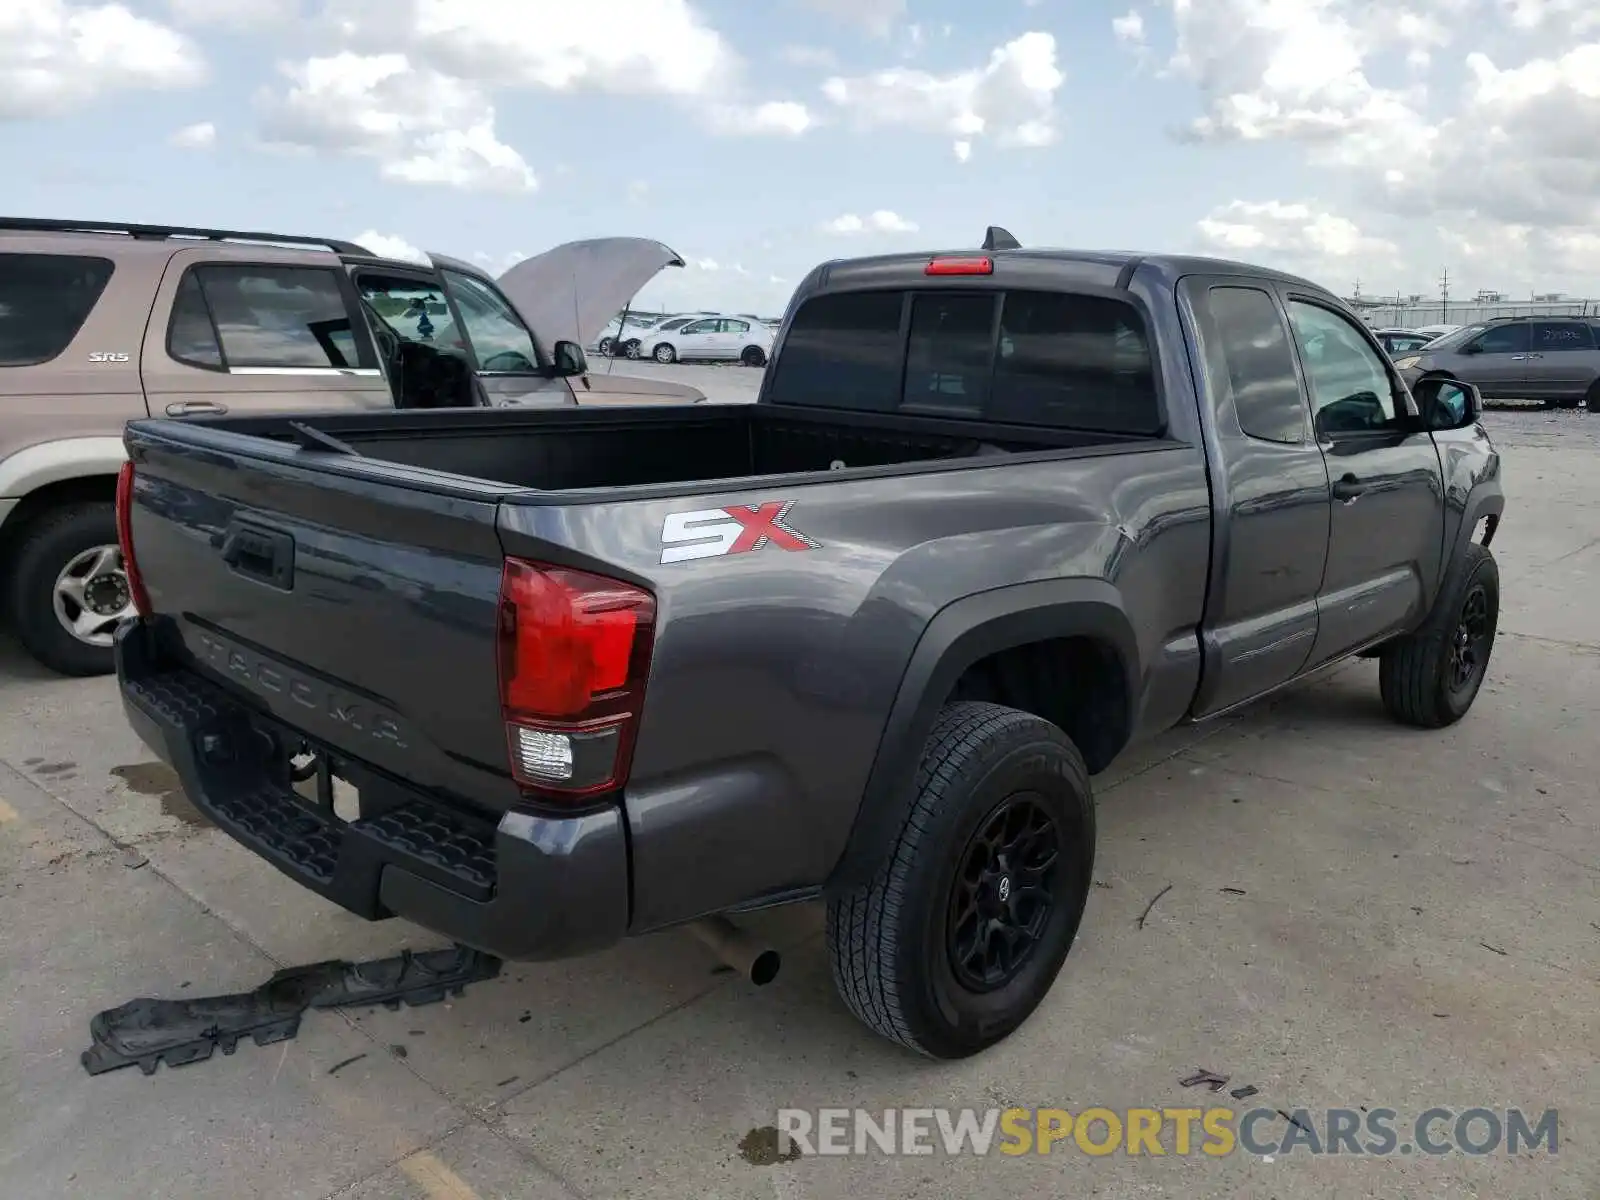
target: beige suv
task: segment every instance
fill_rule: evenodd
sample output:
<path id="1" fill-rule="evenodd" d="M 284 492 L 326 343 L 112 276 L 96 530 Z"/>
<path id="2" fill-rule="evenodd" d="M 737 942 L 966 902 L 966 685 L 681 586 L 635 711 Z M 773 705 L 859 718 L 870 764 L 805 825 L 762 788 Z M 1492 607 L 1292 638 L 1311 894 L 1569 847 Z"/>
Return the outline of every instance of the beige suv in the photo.
<path id="1" fill-rule="evenodd" d="M 587 403 L 693 402 L 703 394 L 682 384 L 589 374 L 579 337 L 545 342 L 504 288 L 471 264 L 433 255 L 429 265 L 376 257 L 354 243 L 232 231 L 0 218 L 0 605 L 21 642 L 39 661 L 62 674 L 89 675 L 112 671 L 112 632 L 132 606 L 117 547 L 113 498 L 127 419 L 219 413 Z M 615 312 L 675 254 L 640 239 L 604 239 L 579 259 L 600 264 L 600 282 L 578 307 L 562 301 L 573 290 L 570 253 L 524 262 L 503 278 L 546 313 L 583 311 Z M 542 259 L 560 267 L 540 276 Z"/>

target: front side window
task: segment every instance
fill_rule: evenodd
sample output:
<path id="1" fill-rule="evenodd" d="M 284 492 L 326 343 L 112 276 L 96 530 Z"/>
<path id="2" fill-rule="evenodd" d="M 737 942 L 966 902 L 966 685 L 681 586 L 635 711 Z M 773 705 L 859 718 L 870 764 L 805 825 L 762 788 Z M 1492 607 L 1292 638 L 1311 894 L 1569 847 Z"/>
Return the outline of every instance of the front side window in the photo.
<path id="1" fill-rule="evenodd" d="M 1229 391 L 1242 432 L 1255 439 L 1295 445 L 1305 440 L 1306 412 L 1287 334 L 1276 303 L 1267 292 L 1254 288 L 1230 286 L 1210 288 L 1206 301 L 1215 335 L 1205 346 L 1213 389 Z"/>
<path id="2" fill-rule="evenodd" d="M 468 276 L 446 271 L 446 277 L 481 371 L 493 373 L 536 373 L 539 369 L 539 356 L 532 336 L 508 303 L 491 288 Z"/>
<path id="3" fill-rule="evenodd" d="M 1287 306 L 1311 394 L 1314 425 L 1319 434 L 1328 435 L 1393 430 L 1401 427 L 1402 417 L 1397 410 L 1392 383 L 1385 362 L 1351 322 L 1328 308 L 1292 299 Z"/>
<path id="4" fill-rule="evenodd" d="M 348 369 L 372 365 L 363 360 L 336 271 L 327 268 L 255 265 L 241 266 L 206 265 L 189 268 L 196 285 L 181 281 L 167 336 L 172 357 L 201 366 L 217 367 L 217 357 L 202 324 L 201 301 L 214 329 L 222 362 L 229 368 Z"/>
<path id="5" fill-rule="evenodd" d="M 0 253 L 0 366 L 40 365 L 57 357 L 67 349 L 87 319 L 113 273 L 113 263 L 101 258 L 40 254 Z"/>
<path id="6" fill-rule="evenodd" d="M 1462 348 L 1483 354 L 1512 354 L 1527 353 L 1530 343 L 1530 330 L 1527 322 L 1516 322 L 1491 327 Z"/>
<path id="7" fill-rule="evenodd" d="M 1535 321 L 1532 325 L 1530 351 L 1540 353 L 1554 353 L 1592 350 L 1596 347 L 1591 327 L 1579 321 Z"/>
<path id="8" fill-rule="evenodd" d="M 679 332 L 685 335 L 697 335 L 715 332 L 719 322 L 714 320 L 700 320 L 684 325 Z"/>

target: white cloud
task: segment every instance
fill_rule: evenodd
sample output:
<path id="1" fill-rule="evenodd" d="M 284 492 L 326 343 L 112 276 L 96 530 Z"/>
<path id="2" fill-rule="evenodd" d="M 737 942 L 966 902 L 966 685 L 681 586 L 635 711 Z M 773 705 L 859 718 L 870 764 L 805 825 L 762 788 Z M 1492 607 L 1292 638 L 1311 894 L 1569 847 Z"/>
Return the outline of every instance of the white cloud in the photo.
<path id="1" fill-rule="evenodd" d="M 906 0 L 805 0 L 809 7 L 840 20 L 856 25 L 874 34 L 881 36 L 888 34 L 906 14 Z"/>
<path id="2" fill-rule="evenodd" d="M 916 224 L 889 210 L 877 210 L 864 217 L 854 213 L 846 213 L 824 224 L 824 232 L 843 235 L 850 235 L 868 232 L 885 233 L 901 233 L 914 232 L 919 228 Z"/>
<path id="3" fill-rule="evenodd" d="M 495 111 L 485 95 L 469 83 L 414 65 L 402 54 L 360 55 L 347 52 L 284 67 L 290 85 L 284 95 L 265 98 L 264 135 L 269 142 L 315 150 L 350 153 L 378 159 L 384 177 L 402 182 L 508 192 L 529 191 L 538 186 L 534 174 L 518 152 L 500 141 L 495 132 Z"/>
<path id="4" fill-rule="evenodd" d="M 402 50 L 418 63 L 490 87 L 536 87 L 559 91 L 594 90 L 633 94 L 706 95 L 717 91 L 734 71 L 737 61 L 730 47 L 686 0 L 610 0 L 601 11 L 559 0 L 330 0 L 324 17 L 339 37 L 357 47 Z"/>
<path id="5" fill-rule="evenodd" d="M 301 11 L 300 0 L 167 0 L 167 6 L 175 20 L 188 25 L 214 27 L 236 32 L 271 29 L 283 23 L 297 20 Z"/>
<path id="6" fill-rule="evenodd" d="M 210 149 L 215 146 L 217 138 L 217 130 L 214 123 L 207 121 L 189 125 L 175 131 L 169 138 L 170 144 L 179 148 L 201 150 Z"/>
<path id="7" fill-rule="evenodd" d="M 823 85 L 824 96 L 862 128 L 900 126 L 945 134 L 957 145 L 987 138 L 1011 146 L 1043 146 L 1055 140 L 1055 97 L 1065 78 L 1057 63 L 1056 41 L 1049 33 L 1029 32 L 994 50 L 985 66 L 943 75 L 907 68 L 892 68 L 863 76 L 829 78 Z"/>
<path id="8" fill-rule="evenodd" d="M 398 236 L 384 233 L 369 228 L 350 240 L 370 251 L 377 256 L 426 264 L 430 263 L 427 254 L 406 240 Z"/>
<path id="9" fill-rule="evenodd" d="M 1468 214 L 1509 224 L 1586 230 L 1600 223 L 1600 41 L 1575 46 L 1559 56 L 1534 59 L 1514 68 L 1500 69 L 1483 53 L 1467 56 L 1469 86 L 1461 111 L 1418 140 L 1413 152 L 1384 175 L 1382 201 L 1402 212 Z"/>
<path id="10" fill-rule="evenodd" d="M 1145 25 L 1142 15 L 1136 10 L 1131 10 L 1125 14 L 1112 20 L 1113 33 L 1118 40 L 1135 45 L 1143 45 L 1146 37 Z"/>
<path id="11" fill-rule="evenodd" d="M 731 135 L 800 136 L 817 124 L 815 118 L 805 105 L 791 101 L 773 101 L 754 105 L 717 105 L 709 110 L 709 127 L 714 132 Z"/>
<path id="12" fill-rule="evenodd" d="M 117 91 L 184 88 L 202 83 L 207 72 L 200 51 L 188 38 L 160 23 L 136 15 L 121 4 L 81 5 L 59 0 L 0 0 L 0 120 L 58 115 L 77 110 Z"/>
<path id="13" fill-rule="evenodd" d="M 1271 200 L 1259 202 L 1237 200 L 1217 208 L 1196 224 L 1206 250 L 1245 259 L 1258 264 L 1293 271 L 1337 287 L 1345 286 L 1343 275 L 1384 260 L 1392 262 L 1399 249 L 1392 241 L 1364 233 L 1352 220 L 1307 203 Z"/>

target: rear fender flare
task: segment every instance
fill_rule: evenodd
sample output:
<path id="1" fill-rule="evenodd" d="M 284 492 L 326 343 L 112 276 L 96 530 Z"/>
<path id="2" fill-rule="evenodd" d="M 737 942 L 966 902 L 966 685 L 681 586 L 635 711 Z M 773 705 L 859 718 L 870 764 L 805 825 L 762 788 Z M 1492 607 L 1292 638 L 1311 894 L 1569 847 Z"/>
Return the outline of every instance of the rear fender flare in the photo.
<path id="1" fill-rule="evenodd" d="M 1078 636 L 1095 638 L 1111 647 L 1124 674 L 1128 707 L 1123 728 L 1133 730 L 1141 692 L 1138 648 L 1134 628 L 1114 587 L 1101 579 L 1061 579 L 1012 585 L 961 599 L 940 610 L 926 628 L 913 651 L 894 699 L 846 846 L 829 879 L 829 887 L 857 887 L 871 878 L 913 802 L 910 784 L 937 715 L 963 673 L 975 663 L 999 651 L 1034 642 Z"/>

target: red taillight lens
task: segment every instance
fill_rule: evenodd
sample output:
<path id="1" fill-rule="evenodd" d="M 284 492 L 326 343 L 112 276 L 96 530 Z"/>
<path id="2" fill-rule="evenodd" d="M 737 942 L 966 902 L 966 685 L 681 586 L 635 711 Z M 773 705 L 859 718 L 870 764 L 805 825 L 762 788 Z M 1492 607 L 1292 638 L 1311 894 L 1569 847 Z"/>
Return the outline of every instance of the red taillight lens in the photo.
<path id="1" fill-rule="evenodd" d="M 115 498 L 116 525 L 119 547 L 132 600 L 140 617 L 148 617 L 152 610 L 148 595 L 142 581 L 135 556 L 132 535 L 132 512 L 134 481 L 134 466 L 131 460 L 123 463 L 118 476 Z"/>
<path id="2" fill-rule="evenodd" d="M 568 799 L 619 788 L 627 779 L 653 642 L 655 603 L 650 592 L 616 580 L 573 569 L 509 559 L 504 564 L 500 597 L 500 681 L 513 775 L 524 788 Z"/>
<path id="3" fill-rule="evenodd" d="M 993 271 L 993 260 L 985 256 L 933 259 L 925 268 L 925 274 L 932 276 L 991 275 Z"/>

